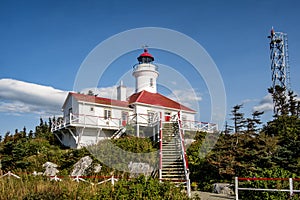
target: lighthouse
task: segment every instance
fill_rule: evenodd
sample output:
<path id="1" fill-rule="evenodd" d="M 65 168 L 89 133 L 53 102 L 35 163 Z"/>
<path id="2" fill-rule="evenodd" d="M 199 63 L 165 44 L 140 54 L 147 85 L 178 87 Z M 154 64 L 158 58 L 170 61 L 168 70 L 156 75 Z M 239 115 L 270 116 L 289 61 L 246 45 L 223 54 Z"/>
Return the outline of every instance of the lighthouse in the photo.
<path id="1" fill-rule="evenodd" d="M 158 68 L 154 63 L 153 65 L 154 57 L 147 51 L 149 50 L 145 48 L 143 53 L 137 58 L 138 62 L 133 68 L 133 76 L 135 77 L 136 81 L 136 88 L 135 92 L 137 93 L 142 91 L 144 90 L 153 93 L 157 93 L 157 88 L 156 81 L 159 74 L 158 72 Z"/>

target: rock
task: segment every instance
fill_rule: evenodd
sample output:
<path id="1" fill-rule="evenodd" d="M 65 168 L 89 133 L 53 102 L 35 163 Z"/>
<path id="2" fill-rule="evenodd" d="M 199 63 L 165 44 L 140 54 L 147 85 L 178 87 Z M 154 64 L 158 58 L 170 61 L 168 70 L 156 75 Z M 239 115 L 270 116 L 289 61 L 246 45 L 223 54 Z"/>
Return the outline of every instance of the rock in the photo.
<path id="1" fill-rule="evenodd" d="M 78 162 L 74 164 L 74 168 L 71 174 L 71 176 L 81 176 L 85 174 L 87 169 L 89 168 L 93 160 L 88 156 L 84 156 L 86 157 L 81 158 Z"/>
<path id="2" fill-rule="evenodd" d="M 128 167 L 130 171 L 130 177 L 136 177 L 142 174 L 144 174 L 146 176 L 150 176 L 153 171 L 153 167 L 151 167 L 148 163 L 134 162 L 136 163 L 130 162 L 128 165 Z"/>
<path id="3" fill-rule="evenodd" d="M 44 171 L 43 175 L 48 176 L 57 176 L 55 175 L 59 172 L 56 168 L 59 166 L 51 162 L 45 162 L 47 163 L 43 164 L 43 167 L 45 167 L 45 173 Z"/>
<path id="4" fill-rule="evenodd" d="M 226 183 L 214 183 L 213 186 L 213 192 L 219 194 L 233 195 L 234 193 L 232 189 L 230 189 L 234 186 L 232 184 Z"/>
<path id="5" fill-rule="evenodd" d="M 100 164 L 96 164 L 98 165 L 94 166 L 94 173 L 99 173 L 101 170 L 102 166 Z"/>

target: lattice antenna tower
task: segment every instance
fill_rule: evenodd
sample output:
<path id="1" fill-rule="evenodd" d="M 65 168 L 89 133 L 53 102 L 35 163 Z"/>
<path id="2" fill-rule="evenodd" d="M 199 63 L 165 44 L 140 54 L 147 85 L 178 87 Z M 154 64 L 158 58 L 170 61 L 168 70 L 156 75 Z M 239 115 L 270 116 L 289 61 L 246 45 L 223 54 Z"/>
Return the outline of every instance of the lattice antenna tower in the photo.
<path id="1" fill-rule="evenodd" d="M 287 34 L 282 32 L 275 32 L 273 28 L 273 26 L 271 30 L 271 35 L 267 37 L 270 38 L 270 57 L 271 61 L 272 81 L 272 88 L 274 93 L 275 89 L 276 85 L 277 85 L 283 88 L 286 92 L 290 91 L 290 71 L 289 66 L 288 45 L 288 41 Z"/>

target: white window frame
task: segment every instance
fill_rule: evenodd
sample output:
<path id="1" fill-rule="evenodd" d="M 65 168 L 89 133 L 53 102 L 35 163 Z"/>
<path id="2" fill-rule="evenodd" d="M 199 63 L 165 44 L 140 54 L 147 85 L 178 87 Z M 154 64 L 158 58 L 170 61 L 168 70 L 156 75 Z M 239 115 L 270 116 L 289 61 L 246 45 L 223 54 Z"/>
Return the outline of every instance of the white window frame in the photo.
<path id="1" fill-rule="evenodd" d="M 104 109 L 104 119 L 111 119 L 112 117 L 112 113 L 111 109 Z"/>

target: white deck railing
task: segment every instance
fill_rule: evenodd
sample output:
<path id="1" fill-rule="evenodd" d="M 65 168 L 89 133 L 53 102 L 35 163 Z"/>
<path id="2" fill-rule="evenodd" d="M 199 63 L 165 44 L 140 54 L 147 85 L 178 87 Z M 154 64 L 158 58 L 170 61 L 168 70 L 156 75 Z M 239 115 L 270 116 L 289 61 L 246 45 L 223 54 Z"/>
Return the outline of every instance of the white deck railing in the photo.
<path id="1" fill-rule="evenodd" d="M 59 118 L 55 121 L 52 122 L 52 126 L 51 128 L 52 132 L 65 128 L 68 126 L 75 126 L 96 127 L 112 129 L 117 129 L 121 128 L 125 124 L 145 126 L 151 126 L 159 124 L 159 113 L 154 113 L 150 115 L 148 114 L 139 114 L 129 115 L 124 121 L 120 118 L 106 118 L 103 116 L 90 115 L 80 114 L 76 114 L 70 113 L 70 115 L 63 118 Z M 195 121 L 187 120 L 182 120 L 182 129 L 189 131 L 196 131 L 213 132 L 218 130 L 217 124 L 212 123 Z M 177 115 L 173 115 L 175 116 L 171 116 L 169 122 L 177 122 Z M 168 121 L 163 121 L 166 122 Z"/>
<path id="2" fill-rule="evenodd" d="M 51 128 L 52 132 L 55 131 L 59 130 L 68 126 L 75 126 L 94 127 L 98 127 L 112 129 L 119 129 L 122 125 L 121 121 L 122 122 L 120 118 L 106 118 L 102 116 L 89 115 L 79 114 L 73 114 L 71 113 L 68 117 L 64 118 L 60 118 L 57 120 L 52 122 L 52 126 Z"/>

